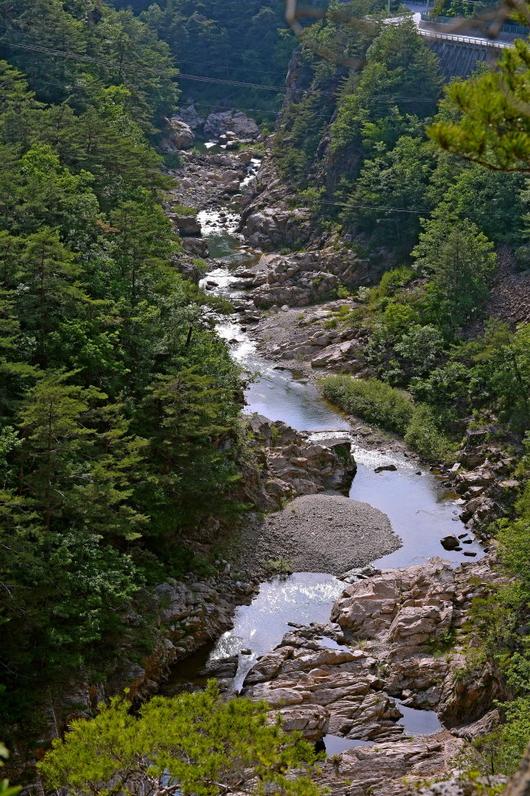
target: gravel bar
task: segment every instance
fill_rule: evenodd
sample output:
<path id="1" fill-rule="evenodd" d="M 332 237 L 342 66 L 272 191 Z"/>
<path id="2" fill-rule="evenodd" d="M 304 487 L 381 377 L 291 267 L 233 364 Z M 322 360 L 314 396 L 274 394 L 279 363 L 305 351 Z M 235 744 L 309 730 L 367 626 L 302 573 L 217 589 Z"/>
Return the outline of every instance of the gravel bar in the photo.
<path id="1" fill-rule="evenodd" d="M 354 567 L 364 566 L 400 547 L 399 537 L 393 532 L 388 516 L 366 503 L 355 501 L 343 496 L 318 494 L 298 497 L 288 504 L 283 510 L 267 516 L 262 522 L 245 530 L 240 541 L 240 564 L 253 568 L 263 566 L 265 561 L 283 559 L 288 562 L 293 571 L 323 572 L 338 575 Z"/>

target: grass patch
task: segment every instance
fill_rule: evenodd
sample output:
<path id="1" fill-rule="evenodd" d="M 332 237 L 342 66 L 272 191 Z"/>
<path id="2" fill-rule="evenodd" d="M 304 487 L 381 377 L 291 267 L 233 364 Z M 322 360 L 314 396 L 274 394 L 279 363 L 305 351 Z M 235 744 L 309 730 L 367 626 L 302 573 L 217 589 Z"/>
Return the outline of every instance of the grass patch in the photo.
<path id="1" fill-rule="evenodd" d="M 375 378 L 361 379 L 346 375 L 333 375 L 322 379 L 321 386 L 324 397 L 350 414 L 357 416 L 379 427 L 403 436 L 407 444 L 424 459 L 431 462 L 451 461 L 454 447 L 446 436 L 440 431 L 432 410 L 425 404 L 414 405 L 412 398 L 405 392 Z"/>
<path id="2" fill-rule="evenodd" d="M 407 394 L 376 379 L 356 379 L 350 376 L 340 375 L 335 375 L 324 378 L 321 384 L 324 397 L 344 410 L 384 429 L 404 435 L 412 418 L 414 410 L 413 402 Z"/>
<path id="3" fill-rule="evenodd" d="M 270 559 L 263 563 L 269 577 L 280 576 L 287 576 L 293 573 L 293 567 L 286 559 L 282 558 Z"/>

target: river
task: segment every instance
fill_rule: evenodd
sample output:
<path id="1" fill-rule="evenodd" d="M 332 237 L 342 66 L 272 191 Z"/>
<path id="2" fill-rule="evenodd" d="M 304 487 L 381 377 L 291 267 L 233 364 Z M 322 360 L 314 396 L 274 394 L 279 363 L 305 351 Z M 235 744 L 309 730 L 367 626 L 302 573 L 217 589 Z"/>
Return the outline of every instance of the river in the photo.
<path id="1" fill-rule="evenodd" d="M 389 568 L 420 564 L 434 556 L 441 556 L 457 564 L 465 561 L 464 552 L 482 556 L 481 547 L 472 536 L 464 551 L 444 551 L 440 543 L 442 536 L 464 534 L 467 530 L 459 518 L 459 509 L 454 497 L 445 493 L 438 478 L 407 454 L 367 449 L 358 442 L 347 418 L 322 399 L 316 386 L 269 361 L 259 353 L 255 343 L 235 315 L 218 321 L 218 334 L 228 341 L 232 355 L 252 377 L 245 393 L 246 413 L 258 412 L 273 420 L 280 420 L 300 431 L 310 432 L 315 439 L 332 436 L 351 439 L 358 468 L 349 494 L 352 499 L 366 502 L 386 513 L 402 543 L 400 549 L 373 563 L 376 567 Z M 258 657 L 277 645 L 292 624 L 327 623 L 332 605 L 344 588 L 344 582 L 327 573 L 296 572 L 288 577 L 278 577 L 264 583 L 251 603 L 237 608 L 233 628 L 225 633 L 208 653 L 209 660 L 222 659 L 238 653 L 239 665 L 233 688 L 240 691 L 246 675 Z M 256 257 L 236 232 L 240 216 L 229 210 L 204 210 L 199 215 L 203 236 L 208 241 L 210 256 L 216 260 L 216 267 L 206 274 L 201 284 L 205 289 L 236 301 L 245 296 L 231 270 Z M 437 720 L 430 712 L 403 710 L 408 734 L 434 731 Z M 191 661 L 182 673 L 189 676 L 207 658 L 199 654 L 197 662 Z M 375 473 L 374 469 L 383 464 L 394 464 L 397 470 Z M 341 742 L 330 739 L 330 749 Z"/>

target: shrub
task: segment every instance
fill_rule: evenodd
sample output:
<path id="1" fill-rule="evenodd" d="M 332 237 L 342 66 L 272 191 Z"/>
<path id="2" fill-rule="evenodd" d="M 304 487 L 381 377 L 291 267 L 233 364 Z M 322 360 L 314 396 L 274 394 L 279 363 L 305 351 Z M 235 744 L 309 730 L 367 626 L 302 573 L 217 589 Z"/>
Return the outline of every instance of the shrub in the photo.
<path id="1" fill-rule="evenodd" d="M 476 742 L 477 747 L 483 756 L 483 764 L 487 764 L 491 772 L 498 774 L 512 775 L 518 768 L 522 757 L 530 739 L 530 698 L 522 697 L 502 705 L 505 721 L 499 728 Z"/>
<path id="2" fill-rule="evenodd" d="M 407 394 L 376 379 L 356 379 L 350 376 L 328 376 L 322 382 L 322 388 L 325 398 L 339 406 L 347 412 L 360 417 L 383 428 L 403 435 L 406 431 L 413 414 L 413 403 Z"/>
<path id="3" fill-rule="evenodd" d="M 410 267 L 402 266 L 387 271 L 383 274 L 378 286 L 373 289 L 373 295 L 374 299 L 381 299 L 395 294 L 398 290 L 411 282 L 416 276 L 415 272 Z"/>
<path id="4" fill-rule="evenodd" d="M 246 777 L 256 780 L 253 792 L 283 794 L 294 796 L 318 796 L 320 790 L 309 778 L 316 756 L 313 748 L 296 732 L 287 734 L 279 724 L 270 724 L 267 704 L 242 698 L 223 700 L 212 680 L 206 690 L 170 698 L 156 697 L 142 705 L 137 715 L 131 715 L 130 702 L 116 697 L 91 720 L 75 719 L 63 740 L 54 740 L 52 748 L 39 764 L 39 769 L 50 789 L 64 789 L 72 796 L 94 796 L 112 793 L 148 793 L 159 796 L 173 792 L 211 796 L 235 790 Z M 296 766 L 298 775 L 292 778 L 288 771 Z"/>
<path id="5" fill-rule="evenodd" d="M 437 462 L 446 460 L 449 456 L 451 451 L 451 446 L 449 441 L 438 429 L 433 412 L 426 404 L 421 404 L 415 407 L 409 425 L 405 434 L 405 442 L 422 457 L 427 460 Z"/>

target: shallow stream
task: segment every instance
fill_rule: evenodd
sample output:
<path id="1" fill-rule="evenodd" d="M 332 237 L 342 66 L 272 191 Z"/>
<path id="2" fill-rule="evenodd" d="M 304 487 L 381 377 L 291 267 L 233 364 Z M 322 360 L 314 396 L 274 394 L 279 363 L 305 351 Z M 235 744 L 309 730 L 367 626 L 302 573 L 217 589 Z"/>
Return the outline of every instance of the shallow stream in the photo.
<path id="1" fill-rule="evenodd" d="M 461 552 L 445 551 L 440 544 L 441 537 L 467 533 L 460 519 L 457 501 L 444 492 L 438 478 L 407 454 L 366 449 L 353 434 L 348 419 L 324 401 L 315 386 L 263 357 L 237 317 L 219 322 L 218 333 L 229 342 L 233 357 L 254 376 L 245 393 L 246 412 L 258 412 L 273 420 L 280 420 L 300 431 L 310 432 L 315 439 L 328 437 L 351 438 L 358 469 L 349 494 L 352 499 L 366 502 L 386 513 L 403 544 L 399 549 L 374 563 L 378 567 L 390 568 L 422 563 L 434 556 L 441 556 L 456 563 L 467 561 L 464 552 L 482 555 L 481 548 L 474 539 Z M 328 621 L 332 604 L 344 588 L 344 582 L 329 574 L 298 572 L 288 577 L 278 577 L 264 583 L 250 605 L 242 605 L 236 611 L 233 627 L 220 638 L 210 653 L 210 660 L 221 659 L 239 653 L 239 667 L 233 686 L 239 690 L 247 673 L 260 655 L 274 648 L 289 629 L 289 624 L 324 623 Z M 244 296 L 231 272 L 238 265 L 251 261 L 254 255 L 237 235 L 238 216 L 231 211 L 201 211 L 198 217 L 212 257 L 218 261 L 217 267 L 207 274 L 201 284 L 207 289 L 236 301 Z M 440 728 L 436 714 L 399 706 L 404 718 L 400 719 L 408 734 L 429 734 Z M 329 754 L 364 743 L 330 736 L 325 739 Z M 375 473 L 374 469 L 383 464 L 394 464 L 397 470 Z"/>

